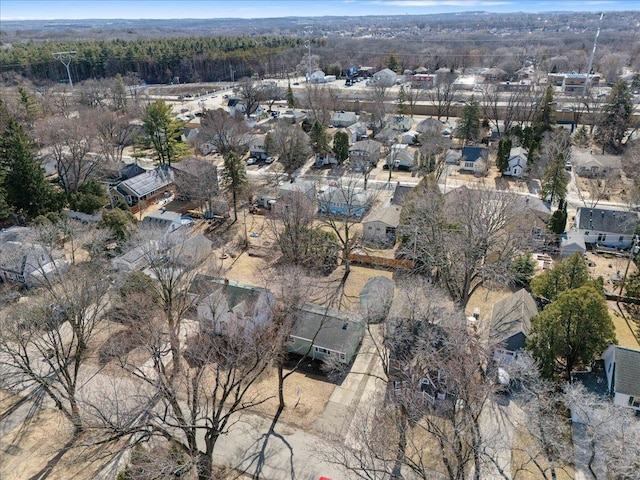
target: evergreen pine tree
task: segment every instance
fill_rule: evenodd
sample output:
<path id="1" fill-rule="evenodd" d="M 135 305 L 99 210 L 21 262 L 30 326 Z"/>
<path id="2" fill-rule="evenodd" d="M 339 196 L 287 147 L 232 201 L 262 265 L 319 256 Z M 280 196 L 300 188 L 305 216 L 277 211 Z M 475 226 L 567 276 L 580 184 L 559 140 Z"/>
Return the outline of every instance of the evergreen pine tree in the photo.
<path id="1" fill-rule="evenodd" d="M 4 193 L 6 203 L 15 213 L 32 218 L 53 211 L 59 212 L 63 208 L 64 202 L 62 194 L 55 191 L 54 187 L 46 181 L 43 171 L 34 154 L 35 146 L 33 141 L 15 120 L 9 120 L 0 136 L 0 166 L 4 172 L 1 189 Z"/>
<path id="2" fill-rule="evenodd" d="M 512 141 L 509 136 L 505 136 L 499 141 L 498 148 L 496 163 L 497 167 L 502 173 L 506 171 L 509 167 L 509 159 L 512 146 Z"/>

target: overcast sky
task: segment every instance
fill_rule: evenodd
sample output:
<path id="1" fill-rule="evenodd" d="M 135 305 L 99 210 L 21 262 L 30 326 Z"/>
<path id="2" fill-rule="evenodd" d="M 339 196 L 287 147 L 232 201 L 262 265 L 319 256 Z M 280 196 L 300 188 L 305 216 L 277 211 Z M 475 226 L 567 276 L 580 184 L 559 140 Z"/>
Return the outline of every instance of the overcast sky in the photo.
<path id="1" fill-rule="evenodd" d="M 41 19 L 108 19 L 137 18 L 160 19 L 198 18 L 261 18 L 295 16 L 326 16 L 330 15 L 347 16 L 425 14 L 460 12 L 478 10 L 494 12 L 594 11 L 640 10 L 640 1 L 636 0 L 444 0 L 92 0 L 0 0 L 0 20 Z"/>

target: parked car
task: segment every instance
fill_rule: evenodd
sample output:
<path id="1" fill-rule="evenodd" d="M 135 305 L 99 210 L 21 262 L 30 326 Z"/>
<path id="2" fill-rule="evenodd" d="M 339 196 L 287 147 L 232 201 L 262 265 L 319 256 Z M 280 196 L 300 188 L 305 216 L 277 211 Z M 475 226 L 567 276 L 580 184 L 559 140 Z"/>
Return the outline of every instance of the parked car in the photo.
<path id="1" fill-rule="evenodd" d="M 275 159 L 273 158 L 275 157 L 268 157 L 265 159 L 265 163 L 269 164 L 273 163 Z"/>
<path id="2" fill-rule="evenodd" d="M 247 159 L 247 165 L 253 165 L 257 163 L 257 159 L 253 157 L 251 157 Z"/>

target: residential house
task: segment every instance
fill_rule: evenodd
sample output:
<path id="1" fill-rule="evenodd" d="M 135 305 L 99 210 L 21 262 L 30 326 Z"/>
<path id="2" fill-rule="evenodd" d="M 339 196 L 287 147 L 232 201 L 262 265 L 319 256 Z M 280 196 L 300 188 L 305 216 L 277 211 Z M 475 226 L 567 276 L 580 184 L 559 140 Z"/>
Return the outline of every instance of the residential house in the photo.
<path id="1" fill-rule="evenodd" d="M 123 254 L 115 257 L 111 260 L 111 264 L 116 271 L 132 272 L 133 271 L 141 271 L 148 267 L 150 263 L 150 256 L 153 251 L 157 251 L 158 247 L 157 242 L 155 247 L 136 246 Z"/>
<path id="2" fill-rule="evenodd" d="M 571 230 L 563 234 L 560 238 L 560 254 L 562 258 L 566 258 L 571 256 L 576 253 L 584 254 L 586 251 L 586 245 L 584 240 L 584 236 L 579 234 L 576 230 Z"/>
<path id="3" fill-rule="evenodd" d="M 325 189 L 320 191 L 318 197 L 319 213 L 327 213 L 339 215 L 362 217 L 370 206 L 371 192 L 367 191 L 347 185 L 348 186 L 330 186 Z"/>
<path id="4" fill-rule="evenodd" d="M 354 143 L 349 149 L 349 161 L 355 171 L 361 171 L 365 168 L 370 167 L 375 167 L 381 156 L 381 150 L 382 144 L 375 140 L 364 140 Z"/>
<path id="5" fill-rule="evenodd" d="M 334 361 L 344 364 L 349 364 L 355 355 L 364 335 L 364 323 L 358 314 L 340 311 L 321 306 L 306 304 L 297 311 L 287 348 L 290 353 L 306 356 L 312 359 L 323 361 Z"/>
<path id="6" fill-rule="evenodd" d="M 173 170 L 167 167 L 159 167 L 147 171 L 122 182 L 111 188 L 109 193 L 113 206 L 122 198 L 131 207 L 135 207 L 134 212 L 139 210 L 141 202 L 149 203 L 169 191 L 174 181 L 174 175 Z"/>
<path id="7" fill-rule="evenodd" d="M 402 185 L 398 182 L 394 191 L 393 195 L 391 199 L 391 204 L 403 207 L 408 197 L 413 190 L 414 186 L 412 185 Z"/>
<path id="8" fill-rule="evenodd" d="M 349 127 L 353 125 L 357 122 L 359 117 L 355 113 L 349 112 L 337 112 L 332 115 L 330 122 L 334 127 L 340 128 L 344 128 Z"/>
<path id="9" fill-rule="evenodd" d="M 489 332 L 489 347 L 493 349 L 493 357 L 496 362 L 511 362 L 516 358 L 518 351 L 524 350 L 531 327 L 531 319 L 538 314 L 538 308 L 536 302 L 524 288 L 493 305 L 492 317 Z"/>
<path id="10" fill-rule="evenodd" d="M 255 158 L 260 161 L 267 159 L 267 154 L 265 146 L 265 141 L 266 135 L 253 135 L 249 143 L 249 153 L 251 157 Z"/>
<path id="11" fill-rule="evenodd" d="M 352 144 L 367 138 L 367 125 L 361 122 L 357 122 L 349 126 L 345 130 L 349 136 L 349 143 Z"/>
<path id="12" fill-rule="evenodd" d="M 638 213 L 634 212 L 618 210 L 610 210 L 597 208 L 579 207 L 575 217 L 575 228 L 586 244 L 596 244 L 607 247 L 624 249 L 628 248 L 632 245 L 638 222 Z"/>
<path id="13" fill-rule="evenodd" d="M 442 123 L 436 119 L 432 118 L 428 118 L 419 122 L 416 126 L 415 130 L 419 133 L 427 133 L 440 134 L 443 127 Z"/>
<path id="14" fill-rule="evenodd" d="M 193 220 L 188 217 L 184 217 L 180 213 L 166 210 L 164 207 L 162 209 L 152 212 L 144 217 L 141 227 L 143 228 L 147 227 L 156 228 L 165 234 L 169 234 L 173 232 L 184 225 L 193 224 Z"/>
<path id="15" fill-rule="evenodd" d="M 315 154 L 315 159 L 314 164 L 315 168 L 321 168 L 325 166 L 338 165 L 340 162 L 336 158 L 334 152 L 324 152 L 322 153 Z"/>
<path id="16" fill-rule="evenodd" d="M 411 129 L 413 123 L 411 118 L 405 116 L 399 115 L 395 115 L 389 123 L 391 129 L 395 131 L 405 132 Z"/>
<path id="17" fill-rule="evenodd" d="M 483 174 L 487 171 L 488 165 L 489 149 L 485 147 L 475 146 L 466 146 L 462 148 L 461 171 L 467 171 L 476 174 Z"/>
<path id="18" fill-rule="evenodd" d="M 574 170 L 579 176 L 589 178 L 597 178 L 607 176 L 619 175 L 621 168 L 621 161 L 619 156 L 579 152 L 574 158 L 573 162 Z"/>
<path id="19" fill-rule="evenodd" d="M 294 183 L 288 182 L 282 183 L 279 187 L 280 202 L 284 204 L 290 203 L 292 201 L 301 196 L 303 197 L 314 205 L 317 203 L 317 184 L 315 181 L 303 180 L 297 179 Z"/>
<path id="20" fill-rule="evenodd" d="M 387 163 L 385 164 L 385 168 L 388 168 L 390 163 L 392 162 L 392 167 L 397 169 L 404 170 L 408 170 L 412 169 L 415 165 L 415 156 L 413 152 L 409 151 L 408 145 L 402 144 L 393 144 L 390 150 L 389 157 Z"/>
<path id="21" fill-rule="evenodd" d="M 195 278 L 189 293 L 197 298 L 197 318 L 203 331 L 219 335 L 223 335 L 237 328 L 250 329 L 256 326 L 262 325 L 271 320 L 274 304 L 274 298 L 271 292 L 262 288 L 243 284 L 228 279 L 216 278 L 203 275 L 199 275 Z"/>
<path id="22" fill-rule="evenodd" d="M 507 80 L 507 73 L 503 70 L 499 68 L 495 67 L 485 68 L 480 71 L 479 75 L 483 78 L 484 82 L 491 83 L 499 82 Z"/>
<path id="23" fill-rule="evenodd" d="M 306 117 L 306 113 L 305 112 L 295 110 L 287 110 L 279 115 L 279 119 L 280 118 L 294 124 L 296 124 L 303 121 Z"/>
<path id="24" fill-rule="evenodd" d="M 602 355 L 607 379 L 609 393 L 613 396 L 613 400 L 614 404 L 640 411 L 640 350 L 636 350 L 615 345 L 610 345 Z"/>
<path id="25" fill-rule="evenodd" d="M 37 243 L 35 232 L 27 227 L 11 227 L 0 231 L 0 280 L 7 283 L 11 282 L 29 288 L 53 281 L 66 272 L 69 266 L 63 251 L 50 248 Z"/>
<path id="26" fill-rule="evenodd" d="M 324 72 L 320 70 L 316 70 L 309 75 L 309 82 L 312 83 L 318 84 L 319 83 L 325 83 L 325 74 Z"/>
<path id="27" fill-rule="evenodd" d="M 398 78 L 396 73 L 388 68 L 379 71 L 373 74 L 372 81 L 373 79 L 374 84 L 382 86 L 390 87 L 396 84 L 397 78 Z"/>
<path id="28" fill-rule="evenodd" d="M 241 103 L 241 99 L 237 98 L 230 98 L 227 103 L 228 111 L 231 116 L 243 116 L 246 112 L 246 106 Z"/>
<path id="29" fill-rule="evenodd" d="M 411 145 L 418 143 L 419 132 L 415 130 L 408 130 L 403 133 L 401 137 L 401 142 L 402 144 Z"/>
<path id="30" fill-rule="evenodd" d="M 508 168 L 503 173 L 503 175 L 518 178 L 522 177 L 527 168 L 527 164 L 528 152 L 524 148 L 520 147 L 515 147 L 510 150 L 508 162 Z"/>
<path id="31" fill-rule="evenodd" d="M 385 206 L 372 209 L 362 221 L 363 231 L 363 240 L 365 244 L 376 246 L 385 246 L 390 248 L 394 246 L 396 242 L 396 231 L 400 223 L 401 206 L 390 204 Z"/>

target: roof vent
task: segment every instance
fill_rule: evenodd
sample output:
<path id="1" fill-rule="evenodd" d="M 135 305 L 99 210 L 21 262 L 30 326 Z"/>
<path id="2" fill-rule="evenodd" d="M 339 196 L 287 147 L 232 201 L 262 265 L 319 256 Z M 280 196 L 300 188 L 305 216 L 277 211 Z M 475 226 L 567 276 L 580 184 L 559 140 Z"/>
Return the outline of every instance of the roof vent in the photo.
<path id="1" fill-rule="evenodd" d="M 347 330 L 348 326 L 348 322 L 345 322 L 342 327 L 343 330 Z"/>

